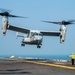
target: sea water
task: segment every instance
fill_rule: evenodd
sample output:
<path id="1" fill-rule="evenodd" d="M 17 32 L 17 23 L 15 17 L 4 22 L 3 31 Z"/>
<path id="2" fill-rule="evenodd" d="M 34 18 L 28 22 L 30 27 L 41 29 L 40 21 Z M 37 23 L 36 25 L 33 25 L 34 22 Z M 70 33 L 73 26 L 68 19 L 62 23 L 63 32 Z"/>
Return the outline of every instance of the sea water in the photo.
<path id="1" fill-rule="evenodd" d="M 56 59 L 61 60 L 70 60 L 69 56 L 67 55 L 4 55 L 0 56 L 0 57 L 7 58 L 11 58 L 9 57 L 14 56 L 14 58 L 20 58 L 27 59 L 25 58 L 36 59 L 54 59 L 58 60 Z"/>

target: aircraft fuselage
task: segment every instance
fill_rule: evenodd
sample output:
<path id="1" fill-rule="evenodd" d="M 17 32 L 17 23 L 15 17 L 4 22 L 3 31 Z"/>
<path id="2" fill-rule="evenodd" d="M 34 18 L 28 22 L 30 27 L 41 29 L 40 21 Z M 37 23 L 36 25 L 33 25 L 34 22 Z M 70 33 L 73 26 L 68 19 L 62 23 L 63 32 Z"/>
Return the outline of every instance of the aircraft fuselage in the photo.
<path id="1" fill-rule="evenodd" d="M 37 47 L 41 47 L 39 46 L 42 45 L 43 36 L 42 35 L 40 32 L 35 32 L 37 31 L 33 32 L 31 31 L 28 35 L 28 36 L 23 39 L 22 42 L 22 46 L 25 46 L 25 44 L 37 45 Z"/>

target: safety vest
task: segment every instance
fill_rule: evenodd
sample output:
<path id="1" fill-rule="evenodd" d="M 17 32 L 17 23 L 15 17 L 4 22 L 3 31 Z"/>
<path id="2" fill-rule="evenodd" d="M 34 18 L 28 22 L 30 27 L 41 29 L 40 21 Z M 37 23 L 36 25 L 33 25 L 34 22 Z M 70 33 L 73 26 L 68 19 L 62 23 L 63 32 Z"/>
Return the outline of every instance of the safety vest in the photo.
<path id="1" fill-rule="evenodd" d="M 71 57 L 71 59 L 75 59 L 75 55 L 73 54 L 72 54 L 68 57 Z"/>

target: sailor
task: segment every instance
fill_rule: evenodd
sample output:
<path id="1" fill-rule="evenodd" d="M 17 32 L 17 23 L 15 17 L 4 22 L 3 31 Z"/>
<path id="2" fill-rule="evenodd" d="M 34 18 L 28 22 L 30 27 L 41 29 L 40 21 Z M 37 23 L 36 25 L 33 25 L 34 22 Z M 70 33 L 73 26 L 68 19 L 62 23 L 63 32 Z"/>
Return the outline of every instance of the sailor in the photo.
<path id="1" fill-rule="evenodd" d="M 69 56 L 71 59 L 72 65 L 74 65 L 75 54 L 73 53 L 70 55 Z"/>

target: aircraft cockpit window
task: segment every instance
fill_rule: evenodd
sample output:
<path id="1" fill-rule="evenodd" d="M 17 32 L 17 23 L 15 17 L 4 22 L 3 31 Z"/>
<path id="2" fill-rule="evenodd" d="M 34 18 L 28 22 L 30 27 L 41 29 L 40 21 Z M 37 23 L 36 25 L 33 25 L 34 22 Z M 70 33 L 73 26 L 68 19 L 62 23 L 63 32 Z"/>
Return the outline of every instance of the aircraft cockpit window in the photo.
<path id="1" fill-rule="evenodd" d="M 28 38 L 29 36 L 29 32 L 27 36 Z"/>
<path id="2" fill-rule="evenodd" d="M 39 34 L 35 32 L 34 35 L 38 35 Z"/>
<path id="3" fill-rule="evenodd" d="M 33 32 L 35 33 L 31 32 L 31 36 L 40 36 L 38 35 L 42 36 L 42 34 L 41 33 Z"/>
<path id="4" fill-rule="evenodd" d="M 31 36 L 34 36 L 34 34 L 35 33 L 31 32 Z"/>
<path id="5" fill-rule="evenodd" d="M 39 33 L 40 36 L 43 36 L 41 35 L 43 34 Z"/>
<path id="6" fill-rule="evenodd" d="M 34 35 L 38 35 L 37 36 L 39 35 L 42 36 L 42 34 L 40 33 L 36 33 L 35 31 Z"/>

